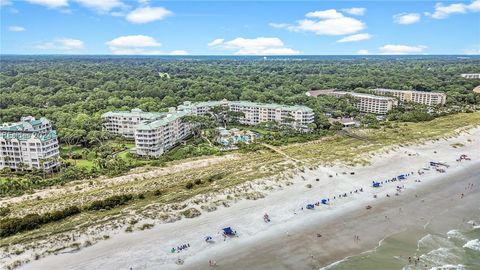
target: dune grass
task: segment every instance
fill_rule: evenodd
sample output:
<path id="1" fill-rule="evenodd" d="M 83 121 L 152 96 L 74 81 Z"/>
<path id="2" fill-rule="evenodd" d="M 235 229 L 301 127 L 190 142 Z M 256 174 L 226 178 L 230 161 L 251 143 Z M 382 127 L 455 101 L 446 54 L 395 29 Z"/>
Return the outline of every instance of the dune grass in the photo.
<path id="1" fill-rule="evenodd" d="M 65 220 L 44 226 L 39 229 L 9 237 L 0 240 L 0 246 L 19 243 L 30 243 L 65 232 L 78 232 L 107 224 L 124 224 L 129 218 L 144 217 L 161 220 L 163 215 L 172 205 L 179 204 L 195 196 L 235 188 L 252 180 L 270 177 L 277 177 L 293 169 L 303 169 L 303 165 L 314 166 L 327 163 L 342 162 L 349 164 L 365 163 L 364 154 L 384 148 L 402 144 L 408 144 L 455 135 L 461 129 L 480 125 L 480 113 L 452 115 L 422 123 L 396 123 L 394 128 L 386 128 L 371 130 L 355 130 L 355 134 L 364 138 L 362 140 L 341 135 L 330 136 L 318 141 L 284 146 L 280 148 L 285 154 L 305 162 L 301 164 L 295 164 L 281 154 L 268 150 L 262 150 L 245 154 L 237 153 L 238 159 L 224 159 L 217 157 L 221 162 L 209 163 L 204 166 L 169 172 L 159 177 L 133 177 L 127 181 L 107 181 L 103 178 L 71 182 L 62 187 L 65 192 L 17 201 L 10 204 L 11 216 L 23 216 L 30 213 L 42 213 L 67 207 L 72 205 L 85 206 L 93 201 L 120 194 L 145 194 L 144 199 L 136 199 L 127 205 L 104 211 L 87 211 Z M 180 165 L 187 161 L 173 161 L 166 166 Z M 188 182 L 197 183 L 191 188 L 185 188 Z M 152 195 L 152 191 L 158 191 L 160 195 Z M 202 160 L 204 157 L 195 159 Z"/>

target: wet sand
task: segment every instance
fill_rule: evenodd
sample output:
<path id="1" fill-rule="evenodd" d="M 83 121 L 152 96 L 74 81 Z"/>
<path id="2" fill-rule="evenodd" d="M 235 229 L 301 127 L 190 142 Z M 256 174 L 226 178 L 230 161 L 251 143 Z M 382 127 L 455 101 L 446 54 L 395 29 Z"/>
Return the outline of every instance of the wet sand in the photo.
<path id="1" fill-rule="evenodd" d="M 209 269 L 207 257 L 212 257 L 217 261 L 218 269 L 318 269 L 341 259 L 375 248 L 381 240 L 388 236 L 403 231 L 412 226 L 427 226 L 431 219 L 449 215 L 451 219 L 460 218 L 455 215 L 456 210 L 479 212 L 480 184 L 480 164 L 476 164 L 463 171 L 442 177 L 436 181 L 421 186 L 414 190 L 404 192 L 399 196 L 385 197 L 373 202 L 371 210 L 366 210 L 363 204 L 358 207 L 352 207 L 339 218 L 324 220 L 320 217 L 313 221 L 298 227 L 288 233 L 244 243 L 240 246 L 225 249 L 218 253 L 210 252 L 188 262 L 182 269 Z M 465 188 L 470 183 L 475 183 L 474 189 L 466 192 Z M 359 241 L 354 241 L 354 235 L 359 235 Z M 466 194 L 464 198 L 460 198 L 462 193 Z M 322 236 L 316 237 L 319 232 Z"/>

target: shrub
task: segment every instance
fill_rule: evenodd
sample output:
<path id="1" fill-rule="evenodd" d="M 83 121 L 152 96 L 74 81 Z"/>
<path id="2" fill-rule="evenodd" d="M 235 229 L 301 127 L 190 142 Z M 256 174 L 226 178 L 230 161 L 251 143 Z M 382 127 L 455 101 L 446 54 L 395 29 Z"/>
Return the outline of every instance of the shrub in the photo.
<path id="1" fill-rule="evenodd" d="M 72 206 L 61 210 L 54 211 L 52 212 L 48 212 L 42 215 L 34 214 L 29 214 L 23 217 L 19 218 L 9 218 L 1 220 L 0 225 L 0 237 L 5 237 L 13 235 L 20 232 L 32 230 L 37 228 L 44 224 L 61 220 L 70 216 L 72 216 L 81 212 L 80 208 L 76 206 Z"/>
<path id="2" fill-rule="evenodd" d="M 0 210 L 0 217 L 4 217 L 9 215 L 11 211 L 8 207 L 1 207 Z"/>
<path id="3" fill-rule="evenodd" d="M 103 200 L 98 200 L 91 203 L 86 209 L 89 210 L 111 209 L 117 206 L 123 205 L 127 203 L 129 201 L 133 199 L 133 196 L 130 194 L 127 194 L 123 195 L 115 195 L 107 198 Z"/>
<path id="4" fill-rule="evenodd" d="M 140 228 L 140 230 L 150 229 L 154 227 L 154 226 L 155 225 L 151 224 L 146 223 L 148 224 L 143 224 Z"/>
<path id="5" fill-rule="evenodd" d="M 197 179 L 193 182 L 197 185 L 201 185 L 202 184 L 202 180 L 201 179 Z"/>
<path id="6" fill-rule="evenodd" d="M 189 182 L 184 186 L 188 189 L 192 189 L 194 185 L 192 182 Z"/>

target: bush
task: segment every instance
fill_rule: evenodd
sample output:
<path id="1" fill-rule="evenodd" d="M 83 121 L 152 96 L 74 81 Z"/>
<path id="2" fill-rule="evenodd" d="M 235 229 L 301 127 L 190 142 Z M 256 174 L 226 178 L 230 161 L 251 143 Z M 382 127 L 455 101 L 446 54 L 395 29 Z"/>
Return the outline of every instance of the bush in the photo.
<path id="1" fill-rule="evenodd" d="M 5 237 L 13 235 L 20 232 L 32 230 L 37 228 L 44 224 L 52 222 L 61 220 L 70 216 L 72 216 L 81 212 L 80 208 L 73 206 L 60 210 L 46 213 L 42 215 L 34 214 L 29 214 L 21 218 L 8 218 L 0 221 L 0 237 Z"/>
<path id="2" fill-rule="evenodd" d="M 197 179 L 193 182 L 197 185 L 201 185 L 202 184 L 202 180 L 201 179 Z"/>
<path id="3" fill-rule="evenodd" d="M 194 185 L 192 182 L 189 182 L 184 186 L 188 189 L 192 189 Z"/>
<path id="4" fill-rule="evenodd" d="M 4 217 L 9 215 L 11 211 L 8 207 L 1 207 L 0 210 L 0 217 Z"/>
<path id="5" fill-rule="evenodd" d="M 127 203 L 129 201 L 133 199 L 133 197 L 130 193 L 125 195 L 115 195 L 107 198 L 103 200 L 98 200 L 91 203 L 86 209 L 89 210 L 111 209 L 117 206 L 123 205 Z"/>

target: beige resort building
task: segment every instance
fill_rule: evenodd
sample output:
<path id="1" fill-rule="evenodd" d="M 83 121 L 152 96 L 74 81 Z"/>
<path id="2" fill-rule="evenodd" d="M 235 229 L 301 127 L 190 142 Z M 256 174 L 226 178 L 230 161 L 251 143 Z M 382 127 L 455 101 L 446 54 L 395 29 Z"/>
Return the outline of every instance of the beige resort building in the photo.
<path id="1" fill-rule="evenodd" d="M 56 131 L 52 129 L 52 126 L 49 120 L 45 118 L 36 119 L 31 116 L 26 117 L 22 117 L 20 122 L 14 123 L 3 123 L 0 127 L 0 169 L 7 168 L 14 170 L 28 170 L 37 169 L 47 171 L 51 171 L 59 166 L 59 146 Z"/>
<path id="2" fill-rule="evenodd" d="M 316 90 L 308 91 L 305 95 L 316 97 L 320 95 L 328 95 L 338 97 L 346 96 L 348 95 L 354 97 L 356 101 L 354 105 L 360 112 L 376 114 L 382 115 L 385 114 L 393 108 L 399 104 L 396 98 L 390 97 L 379 96 L 368 94 L 353 92 L 340 91 L 335 89 L 327 89 L 325 90 Z"/>
<path id="3" fill-rule="evenodd" d="M 444 105 L 446 102 L 446 97 L 447 97 L 445 93 L 435 92 L 429 92 L 409 90 L 402 90 L 388 89 L 378 88 L 372 90 L 379 95 L 393 96 L 397 98 L 402 102 L 411 102 L 423 104 L 429 106 Z"/>
<path id="4" fill-rule="evenodd" d="M 247 101 L 233 101 L 223 100 L 221 101 L 216 101 L 202 102 L 191 104 L 188 103 L 191 107 L 192 114 L 197 115 L 204 115 L 212 108 L 218 106 L 223 106 L 231 111 L 244 113 L 244 117 L 239 119 L 239 122 L 246 125 L 255 125 L 264 122 L 268 122 L 270 121 L 279 123 L 289 125 L 298 130 L 306 131 L 310 130 L 308 126 L 314 121 L 314 114 L 312 109 L 305 106 L 294 105 L 294 106 L 283 105 L 271 103 L 259 103 Z"/>

